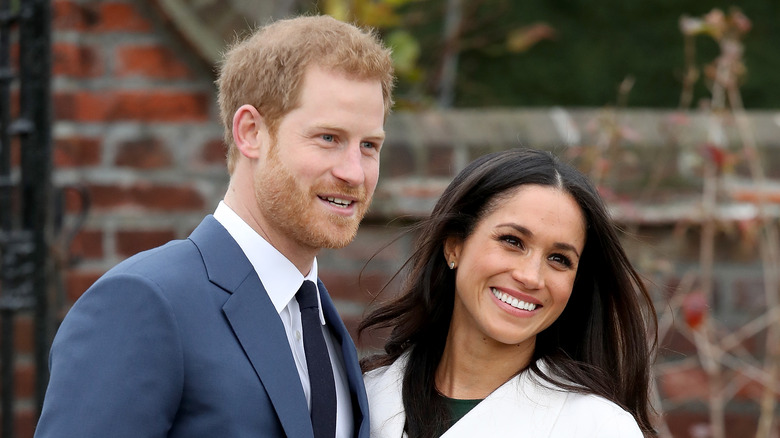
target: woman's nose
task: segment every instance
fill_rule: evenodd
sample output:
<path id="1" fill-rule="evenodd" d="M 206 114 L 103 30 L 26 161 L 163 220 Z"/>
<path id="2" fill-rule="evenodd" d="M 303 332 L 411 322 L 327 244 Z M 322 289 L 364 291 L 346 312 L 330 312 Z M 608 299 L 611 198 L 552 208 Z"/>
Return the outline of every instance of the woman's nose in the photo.
<path id="1" fill-rule="evenodd" d="M 538 289 L 544 287 L 543 270 L 543 261 L 538 258 L 531 255 L 524 257 L 513 270 L 513 278 L 529 289 Z"/>

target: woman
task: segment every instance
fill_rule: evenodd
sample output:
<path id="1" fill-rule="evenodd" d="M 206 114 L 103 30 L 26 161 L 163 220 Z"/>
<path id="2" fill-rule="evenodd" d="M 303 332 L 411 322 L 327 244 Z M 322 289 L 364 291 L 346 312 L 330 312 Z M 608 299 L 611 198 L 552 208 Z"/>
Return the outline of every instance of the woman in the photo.
<path id="1" fill-rule="evenodd" d="M 510 150 L 482 156 L 464 169 L 445 190 L 429 218 L 420 224 L 419 243 L 407 264 L 410 270 L 399 295 L 369 313 L 359 331 L 392 328 L 383 352 L 362 361 L 370 407 L 372 437 L 457 437 L 476 436 L 627 437 L 655 436 L 650 419 L 649 386 L 651 354 L 656 338 L 656 319 L 650 296 L 619 243 L 616 228 L 596 190 L 580 172 L 556 159 L 551 153 L 532 150 Z"/>

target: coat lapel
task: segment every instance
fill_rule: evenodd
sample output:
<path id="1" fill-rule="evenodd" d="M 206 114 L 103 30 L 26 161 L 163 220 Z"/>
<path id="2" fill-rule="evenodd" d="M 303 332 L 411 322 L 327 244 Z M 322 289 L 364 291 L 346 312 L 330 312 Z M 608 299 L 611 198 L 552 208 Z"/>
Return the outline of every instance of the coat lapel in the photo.
<path id="1" fill-rule="evenodd" d="M 318 285 L 324 314 L 328 325 L 340 345 L 345 369 L 347 376 L 350 392 L 353 396 L 353 406 L 357 405 L 358 409 L 354 409 L 356 437 L 369 437 L 368 403 L 355 345 L 336 309 L 323 283 L 318 280 Z"/>
<path id="2" fill-rule="evenodd" d="M 481 402 L 443 434 L 441 438 L 468 438 L 476 436 L 512 436 L 549 437 L 559 417 L 567 398 L 567 393 L 550 387 L 527 371 L 502 385 Z M 406 437 L 404 431 L 405 419 L 402 396 L 402 381 L 409 353 L 407 352 L 388 367 L 371 371 L 366 374 L 366 385 L 371 396 L 370 405 L 371 411 L 371 436 L 378 438 L 395 438 Z M 547 367 L 540 361 L 539 366 L 542 372 L 547 373 Z"/>
<path id="3" fill-rule="evenodd" d="M 207 216 L 190 237 L 201 250 L 210 281 L 232 294 L 223 307 L 223 311 L 270 399 L 287 436 L 313 437 L 312 427 L 310 421 L 301 421 L 301 415 L 308 412 L 308 407 L 282 322 L 249 261 L 227 231 L 211 216 Z"/>
<path id="4" fill-rule="evenodd" d="M 452 438 L 478 436 L 512 436 L 521 431 L 523 436 L 542 437 L 550 436 L 566 400 L 567 396 L 566 392 L 553 389 L 529 372 L 525 372 L 510 380 L 498 388 L 451 427 L 441 438 Z M 541 370 L 546 373 L 546 368 L 540 363 Z"/>

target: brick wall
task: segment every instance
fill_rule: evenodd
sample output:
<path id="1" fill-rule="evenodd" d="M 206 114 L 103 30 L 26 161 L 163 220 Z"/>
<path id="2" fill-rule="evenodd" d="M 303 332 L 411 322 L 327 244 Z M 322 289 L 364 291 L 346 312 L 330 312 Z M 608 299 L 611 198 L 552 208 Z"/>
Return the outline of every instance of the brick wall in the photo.
<path id="1" fill-rule="evenodd" d="M 89 193 L 91 203 L 86 221 L 69 248 L 59 248 L 61 272 L 60 306 L 54 316 L 60 319 L 72 303 L 106 270 L 134 253 L 189 234 L 205 214 L 212 212 L 225 191 L 227 180 L 211 68 L 202 64 L 170 29 L 165 18 L 143 0 L 54 0 L 53 82 L 55 186 L 82 188 Z M 403 226 L 426 214 L 449 179 L 471 159 L 486 152 L 520 145 L 549 148 L 583 166 L 589 163 L 580 145 L 598 145 L 599 133 L 588 128 L 606 115 L 603 109 L 506 109 L 392 114 L 386 126 L 388 136 L 375 203 L 353 244 L 339 251 L 323 251 L 320 256 L 321 274 L 349 328 L 354 330 L 366 306 L 408 256 L 413 245 L 412 236 L 402 234 Z M 662 150 L 665 137 L 659 128 L 673 113 L 637 110 L 620 113 L 620 122 L 634 129 L 637 140 L 615 156 L 612 164 L 622 169 L 605 192 L 618 218 L 636 233 L 625 242 L 637 265 L 657 275 L 660 290 L 680 279 L 686 269 L 697 264 L 700 212 L 695 201 L 699 188 L 694 179 L 686 179 L 684 169 L 690 158 L 683 150 Z M 706 421 L 707 380 L 696 360 L 694 346 L 674 329 L 662 341 L 661 361 L 667 366 L 658 381 L 673 433 L 678 437 L 692 436 L 697 423 Z M 722 232 L 716 272 L 717 318 L 734 322 L 751 318 L 761 307 L 761 268 L 755 248 L 740 248 L 740 234 Z M 776 117 L 773 113 L 750 113 L 771 179 L 779 180 L 780 158 Z M 31 320 L 18 319 L 16 345 L 22 354 L 16 375 L 17 393 L 22 400 L 32 398 Z M 741 387 L 737 402 L 729 412 L 729 436 L 745 436 L 755 429 L 755 383 Z M 659 166 L 682 170 L 651 198 L 635 203 L 648 176 Z M 29 401 L 19 404 L 17 424 L 18 437 L 32 437 L 35 407 Z M 707 134 L 707 117 L 691 114 L 682 131 L 682 141 Z M 67 190 L 65 228 L 73 226 L 82 203 L 75 190 Z M 380 339 L 368 337 L 358 343 L 365 352 L 382 344 Z M 749 204 L 733 204 L 737 210 Z"/>
<path id="2" fill-rule="evenodd" d="M 205 211 L 212 209 L 226 182 L 220 129 L 214 122 L 216 118 L 211 72 L 181 53 L 185 51 L 162 20 L 145 7 L 145 2 L 79 1 L 54 1 L 54 74 L 53 99 L 55 123 L 54 134 L 55 184 L 62 187 L 83 186 L 90 195 L 89 217 L 70 249 L 80 262 L 65 273 L 65 291 L 68 303 L 79 296 L 88 285 L 108 268 L 135 252 L 155 246 L 173 238 L 185 238 Z M 67 205 L 72 213 L 82 207 L 75 191 L 70 190 Z"/>

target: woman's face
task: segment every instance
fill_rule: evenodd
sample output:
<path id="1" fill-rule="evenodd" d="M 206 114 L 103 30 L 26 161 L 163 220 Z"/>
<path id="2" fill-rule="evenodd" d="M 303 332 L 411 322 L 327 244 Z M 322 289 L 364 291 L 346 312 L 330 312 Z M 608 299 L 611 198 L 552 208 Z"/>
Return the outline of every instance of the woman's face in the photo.
<path id="1" fill-rule="evenodd" d="M 456 264 L 456 294 L 450 334 L 470 342 L 524 346 L 532 353 L 537 334 L 551 325 L 562 313 L 571 294 L 579 262 L 585 243 L 585 221 L 582 211 L 572 196 L 554 187 L 526 184 L 498 203 L 493 210 L 479 221 L 471 235 L 464 240 L 449 238 L 445 244 L 445 257 Z"/>

